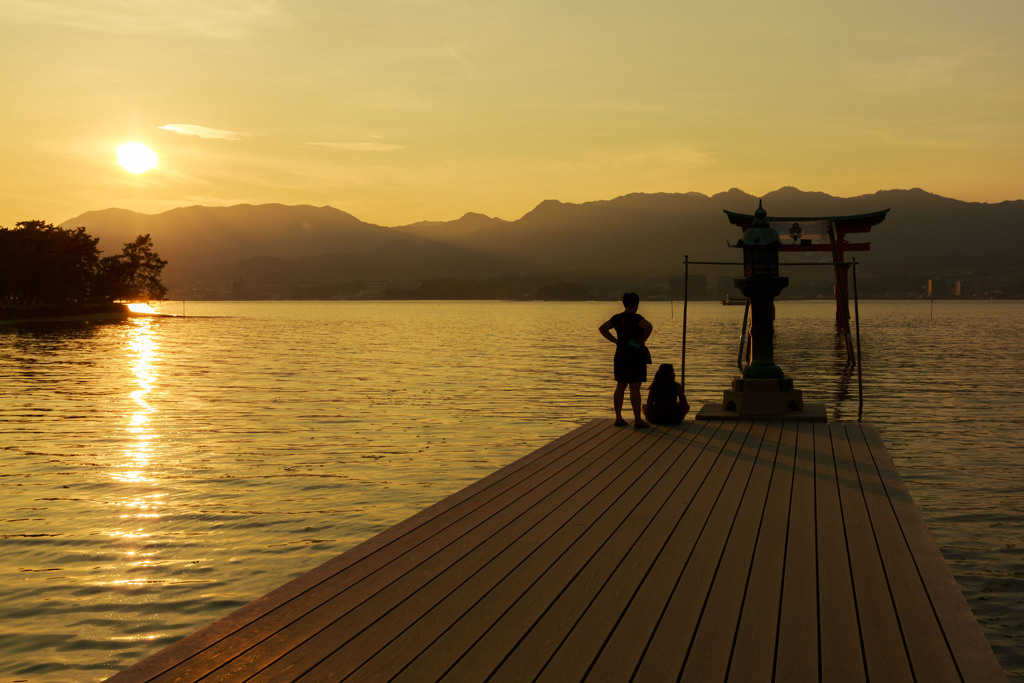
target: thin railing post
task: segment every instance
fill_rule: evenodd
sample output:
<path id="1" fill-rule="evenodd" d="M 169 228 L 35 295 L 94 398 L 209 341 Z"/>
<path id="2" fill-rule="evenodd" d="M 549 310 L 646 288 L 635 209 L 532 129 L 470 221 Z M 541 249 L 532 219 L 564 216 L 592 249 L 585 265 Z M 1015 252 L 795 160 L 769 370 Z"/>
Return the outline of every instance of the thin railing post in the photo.
<path id="1" fill-rule="evenodd" d="M 689 262 L 688 255 L 684 255 L 684 296 L 683 319 L 682 345 L 681 354 L 680 382 L 685 394 L 686 362 L 686 351 L 688 299 L 688 280 Z"/>
<path id="2" fill-rule="evenodd" d="M 857 358 L 856 358 L 858 377 L 858 421 L 862 420 L 863 410 L 863 394 L 862 363 L 860 339 L 859 312 L 859 301 L 857 285 L 857 260 L 853 257 L 852 264 L 854 304 L 854 313 L 856 332 L 856 348 Z"/>

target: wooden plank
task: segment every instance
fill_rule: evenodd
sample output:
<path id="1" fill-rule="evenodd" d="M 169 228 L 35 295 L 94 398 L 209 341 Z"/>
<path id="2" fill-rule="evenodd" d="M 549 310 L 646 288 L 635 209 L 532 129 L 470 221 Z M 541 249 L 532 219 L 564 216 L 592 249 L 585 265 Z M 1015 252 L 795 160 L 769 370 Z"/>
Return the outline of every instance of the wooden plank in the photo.
<path id="1" fill-rule="evenodd" d="M 631 609 L 631 603 L 643 583 L 659 574 L 659 565 L 674 565 L 676 575 L 683 556 L 674 552 L 672 537 L 678 534 L 683 518 L 676 513 L 669 515 L 676 520 L 672 536 L 664 540 L 656 535 L 641 538 L 596 595 L 543 670 L 542 680 L 564 680 L 589 673 L 597 680 L 611 675 L 607 668 L 608 658 L 598 659 L 606 650 L 604 643 L 610 640 L 624 614 Z M 700 508 L 691 506 L 684 515 L 699 522 L 702 515 Z M 651 628 L 660 629 L 661 625 L 654 621 L 657 611 L 645 613 Z M 728 448 L 718 457 L 719 461 L 728 460 Z M 665 551 L 655 554 L 659 547 L 663 547 Z M 738 428 L 735 433 L 741 433 L 745 430 Z M 615 654 L 622 655 L 621 651 L 615 650 Z"/>
<path id="2" fill-rule="evenodd" d="M 724 681 L 728 677 L 739 622 L 753 565 L 754 555 L 762 528 L 782 433 L 782 423 L 768 423 L 763 438 L 753 455 L 753 468 L 715 575 L 711 591 L 702 609 L 696 634 L 691 644 L 683 666 L 682 679 L 698 681 Z M 770 631 L 774 635 L 775 619 L 771 619 Z M 769 613 L 773 618 L 777 613 L 777 606 Z M 741 659 L 747 657 L 747 652 L 742 650 Z M 777 602 L 778 590 L 777 585 L 774 589 Z M 742 452 L 740 457 L 745 457 L 749 452 Z"/>
<path id="3" fill-rule="evenodd" d="M 585 450 L 599 445 L 609 434 L 610 420 L 594 420 L 543 446 L 529 455 L 482 479 L 267 594 L 221 619 L 115 675 L 111 680 L 154 681 L 162 673 L 176 667 L 169 679 L 178 681 L 197 680 L 217 666 L 274 634 L 283 627 L 273 619 L 283 613 L 294 614 L 297 599 L 313 597 L 332 590 L 326 583 L 364 563 L 372 570 L 370 558 L 379 565 L 408 546 L 411 532 L 418 529 L 427 535 L 452 523 L 452 510 L 457 507 L 461 515 L 471 514 L 475 506 L 482 505 L 518 482 L 558 463 L 560 454 Z"/>
<path id="4" fill-rule="evenodd" d="M 781 431 L 777 437 L 777 451 L 769 490 L 755 549 L 733 646 L 733 654 L 728 673 L 728 680 L 737 683 L 748 683 L 752 681 L 772 681 L 785 558 L 785 552 L 780 552 L 786 545 L 798 430 L 794 424 L 773 423 L 772 427 Z M 771 427 L 766 437 L 766 443 L 772 443 Z"/>
<path id="5" fill-rule="evenodd" d="M 672 589 L 657 630 L 651 639 L 637 672 L 638 677 L 645 680 L 669 680 L 680 675 L 687 657 L 705 605 L 708 600 L 713 581 L 720 566 L 725 548 L 749 486 L 757 454 L 767 428 L 767 422 L 751 423 L 746 439 L 737 453 L 733 454 L 734 465 L 727 481 L 713 507 L 706 514 L 706 522 L 675 585 Z M 696 680 L 688 675 L 687 680 Z"/>
<path id="6" fill-rule="evenodd" d="M 743 490 L 753 464 L 749 457 L 750 442 L 759 443 L 764 430 L 764 425 L 749 423 L 737 427 L 734 439 L 723 447 L 711 473 L 698 491 L 688 494 L 687 506 L 674 516 L 671 532 L 622 616 L 615 625 L 590 673 L 597 680 L 625 680 L 634 675 L 641 680 L 665 680 L 660 671 L 672 670 L 671 677 L 677 676 L 682 662 L 672 655 L 661 659 L 666 650 L 676 654 L 690 642 L 704 597 L 709 588 L 717 558 L 721 552 L 725 537 L 718 537 L 724 525 L 731 525 L 737 501 L 737 489 Z"/>
<path id="7" fill-rule="evenodd" d="M 515 523 L 531 526 L 604 471 L 608 462 L 616 462 L 631 446 L 623 429 L 609 436 L 613 445 L 609 448 L 592 448 L 566 466 L 546 472 L 546 476 L 526 479 L 493 500 L 438 533 L 418 536 L 421 542 L 379 570 L 362 578 L 290 623 L 288 639 L 276 639 L 237 658 L 225 667 L 220 675 L 237 680 L 259 672 L 262 677 L 290 679 L 305 674 L 344 645 L 343 653 L 330 661 L 341 670 L 357 669 L 375 650 L 362 646 L 375 630 L 370 628 L 377 620 L 402 606 L 402 615 L 407 618 L 418 613 L 416 595 L 439 577 L 456 582 L 477 570 L 494 555 L 492 549 L 503 547 L 516 537 Z M 426 600 L 436 600 L 444 595 L 426 591 Z"/>
<path id="8" fill-rule="evenodd" d="M 819 675 L 817 622 L 818 618 L 814 484 L 815 464 L 811 423 L 799 424 L 794 463 L 794 477 L 790 505 L 786 545 L 782 598 L 777 636 L 775 681 L 804 681 L 817 680 Z"/>
<path id="9" fill-rule="evenodd" d="M 509 614 L 487 638 L 474 648 L 449 673 L 448 680 L 460 680 L 486 669 L 486 658 L 505 652 L 493 680 L 517 681 L 537 677 L 561 645 L 567 632 L 577 623 L 609 576 L 621 567 L 639 570 L 640 577 L 656 556 L 688 502 L 696 492 L 707 490 L 718 460 L 718 453 L 732 438 L 737 425 L 705 425 L 702 432 L 710 435 L 705 445 L 669 451 L 666 455 L 679 463 L 672 478 L 664 478 L 633 510 L 627 511 L 624 524 L 620 525 L 602 548 L 602 553 L 591 558 L 573 575 L 536 585 L 539 594 L 526 596 L 521 605 L 536 615 L 526 633 L 517 624 L 522 614 L 519 610 Z M 650 612 L 644 614 L 642 628 L 651 629 Z"/>
<path id="10" fill-rule="evenodd" d="M 767 423 L 753 423 L 738 452 L 733 455 L 734 465 L 718 499 L 707 513 L 706 520 L 674 587 L 669 594 L 669 600 L 637 670 L 637 677 L 643 680 L 670 680 L 678 677 L 683 670 L 700 622 L 700 617 L 709 601 L 715 579 L 722 564 L 722 558 L 746 494 L 749 490 L 758 451 L 767 428 Z M 685 680 L 697 680 L 692 674 L 685 672 Z M 738 592 L 741 584 L 732 588 Z"/>
<path id="11" fill-rule="evenodd" d="M 850 442 L 845 424 L 838 423 L 830 425 L 837 463 L 844 463 L 844 469 L 848 474 L 840 480 L 844 483 L 839 488 L 859 617 L 867 678 L 871 680 L 887 680 L 910 681 L 913 677 L 876 540 L 868 513 L 866 500 L 868 496 L 885 495 L 875 480 L 862 480 L 857 470 L 856 459 L 870 458 L 870 454 L 862 452 L 856 457 L 853 452 L 854 445 Z"/>
<path id="12" fill-rule="evenodd" d="M 662 456 L 666 449 L 676 447 L 677 442 L 690 443 L 698 436 L 699 428 L 691 428 L 674 434 L 665 433 L 653 444 L 646 438 L 647 449 L 638 461 L 636 471 L 627 477 L 619 477 L 611 487 L 592 500 L 572 518 L 571 522 L 561 526 L 546 543 L 466 610 L 464 615 L 426 650 L 417 654 L 398 680 L 436 680 L 457 665 L 467 666 L 465 661 L 459 662 L 463 654 L 477 646 L 468 659 L 477 657 L 485 669 L 494 668 L 505 654 L 523 634 L 528 624 L 534 623 L 557 590 L 568 582 L 594 554 L 601 552 L 608 539 L 626 516 L 642 502 L 643 498 L 664 476 L 672 461 Z M 483 641 L 488 641 L 505 650 L 490 650 Z M 415 645 L 415 635 L 408 634 L 411 645 Z M 510 611 L 518 616 L 509 617 Z"/>
<path id="13" fill-rule="evenodd" d="M 528 527 L 529 515 L 523 515 L 516 520 L 518 537 L 507 542 L 500 538 L 489 540 L 472 553 L 488 558 L 480 571 L 467 575 L 437 576 L 418 598 L 422 601 L 403 603 L 401 615 L 387 615 L 352 641 L 352 646 L 375 654 L 357 669 L 349 669 L 341 652 L 324 660 L 309 672 L 315 676 L 321 673 L 342 676 L 354 672 L 359 678 L 388 679 L 400 673 L 408 680 L 434 680 L 447 670 L 461 651 L 448 644 L 437 646 L 433 642 L 450 632 L 455 623 L 472 625 L 471 637 L 478 638 L 500 614 L 491 609 L 464 619 L 474 606 L 500 585 L 504 601 L 511 597 L 504 584 L 512 580 L 525 589 L 530 574 L 535 582 L 538 568 L 549 566 L 570 547 L 581 555 L 594 552 L 584 540 L 587 531 L 635 486 L 642 487 L 644 481 L 657 481 L 669 463 L 659 457 L 683 432 L 670 433 L 650 431 L 634 443 L 627 453 L 606 459 L 607 467 L 592 481 L 584 485 L 555 509 L 544 513 L 536 525 Z M 526 562 L 534 571 L 516 575 L 516 570 Z M 416 666 L 405 666 L 417 658 Z M 600 534 L 592 534 L 589 538 L 600 539 Z M 412 622 L 406 612 L 417 616 Z M 633 504 L 627 500 L 621 508 Z"/>
<path id="14" fill-rule="evenodd" d="M 854 448 L 867 447 L 876 466 L 917 568 L 960 674 L 965 681 L 1006 681 L 1006 675 L 988 643 L 918 509 L 914 504 L 877 431 L 869 425 L 848 424 L 846 428 L 849 442 Z"/>
<path id="15" fill-rule="evenodd" d="M 909 501 L 909 495 L 904 488 L 896 485 L 899 480 L 894 469 L 864 449 L 854 449 L 853 453 L 860 478 L 866 490 L 880 492 L 866 497 L 868 512 L 878 545 L 880 554 L 914 675 L 918 680 L 937 681 L 960 681 L 960 675 L 949 651 L 904 535 L 894 510 L 890 495 Z M 865 454 L 872 456 L 870 461 L 865 458 Z"/>
<path id="16" fill-rule="evenodd" d="M 845 477 L 841 480 L 827 423 L 814 423 L 816 530 L 817 542 L 820 678 L 824 681 L 864 681 L 863 654 L 845 531 L 839 488 L 860 484 Z"/>
<path id="17" fill-rule="evenodd" d="M 341 680 L 565 680 L 804 681 L 827 680 L 1006 681 L 1005 677 L 875 430 L 867 425 L 796 422 L 702 422 L 638 432 L 613 428 L 610 420 L 594 420 L 116 676 L 115 681 Z"/>
<path id="18" fill-rule="evenodd" d="M 461 671 L 471 670 L 485 673 L 494 669 L 530 626 L 542 617 L 547 606 L 557 597 L 558 593 L 597 552 L 604 552 L 609 539 L 632 511 L 644 503 L 650 491 L 665 478 L 665 471 L 678 463 L 663 456 L 666 449 L 673 449 L 702 440 L 700 427 L 692 424 L 672 438 L 660 438 L 655 448 L 649 448 L 640 460 L 639 476 L 620 477 L 611 489 L 592 501 L 568 524 L 563 525 L 540 550 L 530 556 L 474 605 L 449 629 L 414 658 L 397 679 L 410 681 L 437 680 L 444 675 L 459 677 Z"/>

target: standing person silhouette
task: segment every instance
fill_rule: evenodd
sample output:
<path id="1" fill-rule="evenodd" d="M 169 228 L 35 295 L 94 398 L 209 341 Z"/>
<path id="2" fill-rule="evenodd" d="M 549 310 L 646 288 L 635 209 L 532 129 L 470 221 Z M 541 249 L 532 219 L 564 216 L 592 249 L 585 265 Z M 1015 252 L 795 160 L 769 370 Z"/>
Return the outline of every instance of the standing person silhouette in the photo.
<path id="1" fill-rule="evenodd" d="M 623 295 L 622 300 L 624 311 L 613 316 L 598 328 L 603 337 L 616 344 L 616 349 L 613 361 L 614 369 L 614 378 L 617 383 L 613 398 L 616 419 L 615 426 L 624 426 L 628 423 L 621 417 L 626 387 L 630 389 L 630 401 L 634 416 L 634 428 L 639 429 L 649 426 L 642 420 L 640 388 L 647 377 L 647 365 L 650 361 L 650 355 L 645 343 L 653 330 L 652 324 L 638 314 L 639 298 L 638 293 L 628 292 Z"/>

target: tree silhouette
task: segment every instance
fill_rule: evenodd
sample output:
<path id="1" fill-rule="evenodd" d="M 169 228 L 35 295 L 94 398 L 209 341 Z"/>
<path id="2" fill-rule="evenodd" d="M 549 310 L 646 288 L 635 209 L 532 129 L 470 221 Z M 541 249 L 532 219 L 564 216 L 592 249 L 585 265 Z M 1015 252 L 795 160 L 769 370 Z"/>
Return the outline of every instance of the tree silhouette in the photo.
<path id="1" fill-rule="evenodd" d="M 161 259 L 153 250 L 151 235 L 139 235 L 133 242 L 125 243 L 121 254 L 102 258 L 99 263 L 99 277 L 100 287 L 105 296 L 112 300 L 135 301 L 162 300 L 167 293 L 167 289 L 160 280 L 160 275 L 167 262 Z"/>
<path id="2" fill-rule="evenodd" d="M 64 229 L 42 221 L 20 221 L 15 229 L 0 228 L 0 300 L 10 304 L 23 305 L 85 303 L 95 298 L 95 275 L 99 259 L 97 240 L 86 233 L 84 228 Z"/>
<path id="3" fill-rule="evenodd" d="M 97 245 L 98 239 L 89 235 L 83 227 L 69 229 L 58 227 L 40 220 L 18 222 L 13 229 L 0 227 L 0 306 L 16 308 L 67 306 L 125 301 L 162 299 L 167 291 L 159 278 L 166 263 L 154 252 L 150 235 L 141 235 L 131 242 L 125 244 L 120 254 L 101 258 Z"/>

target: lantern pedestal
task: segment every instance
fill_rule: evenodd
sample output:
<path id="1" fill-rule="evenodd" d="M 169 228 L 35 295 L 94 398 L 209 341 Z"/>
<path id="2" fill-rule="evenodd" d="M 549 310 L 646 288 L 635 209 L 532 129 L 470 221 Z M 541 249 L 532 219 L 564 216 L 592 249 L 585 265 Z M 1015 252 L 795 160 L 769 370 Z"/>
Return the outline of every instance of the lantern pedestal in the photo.
<path id="1" fill-rule="evenodd" d="M 793 389 L 793 380 L 788 378 L 774 379 L 753 379 L 741 378 L 733 381 L 732 389 L 724 391 L 723 406 L 724 410 L 735 411 L 739 417 L 760 416 L 782 416 L 789 412 L 800 412 L 804 406 L 802 391 Z"/>
<path id="2" fill-rule="evenodd" d="M 827 421 L 827 412 L 824 404 L 808 403 L 803 402 L 802 391 L 793 388 L 793 380 L 787 377 L 775 378 L 755 378 L 743 377 L 732 380 L 732 389 L 724 391 L 722 404 L 705 404 L 694 418 L 700 420 L 776 420 L 799 421 Z"/>
<path id="3" fill-rule="evenodd" d="M 824 404 L 810 403 L 804 403 L 802 410 L 768 414 L 751 413 L 742 415 L 734 410 L 727 410 L 723 404 L 705 404 L 695 416 L 695 420 L 773 420 L 827 422 L 827 412 Z M 749 402 L 743 402 L 749 409 L 753 404 Z"/>

